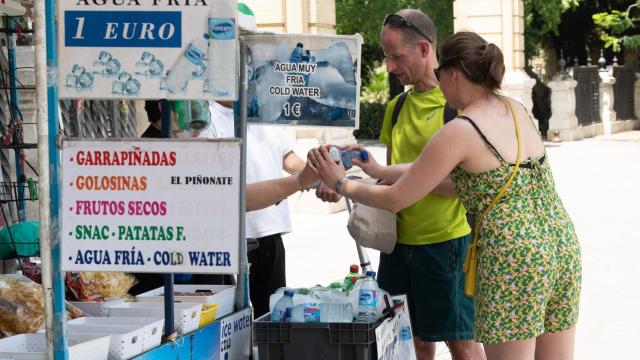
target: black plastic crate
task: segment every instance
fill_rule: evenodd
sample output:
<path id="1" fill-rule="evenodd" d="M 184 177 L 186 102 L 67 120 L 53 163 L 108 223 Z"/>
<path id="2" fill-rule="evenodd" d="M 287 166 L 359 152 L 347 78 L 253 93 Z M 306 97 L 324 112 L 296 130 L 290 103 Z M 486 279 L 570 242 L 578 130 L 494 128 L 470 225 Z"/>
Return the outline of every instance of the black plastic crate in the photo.
<path id="1" fill-rule="evenodd" d="M 271 322 L 270 314 L 266 314 L 253 322 L 259 351 L 259 360 L 373 360 L 377 359 L 375 329 L 382 321 L 384 317 L 370 323 L 305 323 Z"/>

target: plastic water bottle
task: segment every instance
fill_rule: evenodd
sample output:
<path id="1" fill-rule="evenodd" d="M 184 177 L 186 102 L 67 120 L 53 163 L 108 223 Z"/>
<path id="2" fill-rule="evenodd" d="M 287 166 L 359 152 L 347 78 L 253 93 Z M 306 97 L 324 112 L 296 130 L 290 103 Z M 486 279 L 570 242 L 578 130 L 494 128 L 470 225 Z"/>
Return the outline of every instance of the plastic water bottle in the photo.
<path id="1" fill-rule="evenodd" d="M 321 321 L 320 308 L 321 303 L 302 303 L 304 304 L 299 304 L 293 307 L 291 311 L 291 322 L 305 322 L 316 323 Z"/>
<path id="2" fill-rule="evenodd" d="M 297 43 L 296 47 L 292 52 L 289 59 L 291 63 L 298 63 L 302 62 L 303 54 L 303 44 L 301 43 Z"/>
<path id="3" fill-rule="evenodd" d="M 184 53 L 179 58 L 168 74 L 166 80 L 166 88 L 172 93 L 177 93 L 186 91 L 189 82 L 192 78 L 201 77 L 204 73 L 207 67 L 205 59 L 206 59 L 207 49 L 208 44 L 206 38 L 198 36 L 187 47 Z"/>
<path id="4" fill-rule="evenodd" d="M 327 145 L 327 149 L 332 160 L 336 161 L 341 160 L 346 170 L 353 166 L 352 160 L 357 158 L 362 161 L 368 161 L 368 155 L 369 155 L 367 151 L 351 150 L 343 150 L 338 147 L 334 145 Z"/>
<path id="5" fill-rule="evenodd" d="M 291 322 L 297 322 L 316 323 L 320 322 L 325 323 L 349 323 L 353 321 L 353 309 L 351 303 L 326 303 L 309 303 L 299 304 L 293 307 L 291 311 Z"/>
<path id="6" fill-rule="evenodd" d="M 208 89 L 215 96 L 228 96 L 236 93 L 235 83 L 237 49 L 236 34 L 236 26 L 237 10 L 235 6 L 236 2 L 224 1 L 215 3 L 211 8 L 208 20 L 208 30 L 209 46 L 208 59 L 209 63 L 208 70 Z"/>
<path id="7" fill-rule="evenodd" d="M 291 319 L 291 313 L 293 306 L 293 298 L 294 292 L 288 289 L 284 291 L 284 295 L 277 301 L 274 307 L 273 311 L 271 315 L 271 320 L 274 322 L 289 322 Z"/>
<path id="8" fill-rule="evenodd" d="M 351 303 L 320 303 L 320 322 L 327 323 L 351 323 L 353 320 L 353 308 Z"/>
<path id="9" fill-rule="evenodd" d="M 375 276 L 375 271 L 366 271 L 366 277 L 363 281 L 359 291 L 359 295 L 357 321 L 360 322 L 371 322 L 376 318 L 378 294 L 379 290 Z"/>
<path id="10" fill-rule="evenodd" d="M 347 294 L 352 290 L 355 283 L 359 278 L 359 266 L 355 264 L 354 264 L 350 266 L 349 272 L 346 277 L 345 275 L 344 281 L 342 287 L 343 293 Z"/>

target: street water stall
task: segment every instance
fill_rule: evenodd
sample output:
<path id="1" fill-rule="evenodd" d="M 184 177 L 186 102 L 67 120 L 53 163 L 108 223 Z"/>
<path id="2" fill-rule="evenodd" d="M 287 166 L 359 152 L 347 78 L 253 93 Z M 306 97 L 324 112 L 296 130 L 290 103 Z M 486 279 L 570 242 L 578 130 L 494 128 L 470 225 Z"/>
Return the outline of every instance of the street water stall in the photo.
<path id="1" fill-rule="evenodd" d="M 273 320 L 269 313 L 254 323 L 249 302 L 247 248 L 244 231 L 246 147 L 246 124 L 349 127 L 358 127 L 361 37 L 247 33 L 239 37 L 237 1 L 227 0 L 185 2 L 139 1 L 126 2 L 58 1 L 35 2 L 39 148 L 40 236 L 46 332 L 20 335 L 0 340 L 0 358 L 101 359 L 247 359 L 252 356 L 251 336 L 254 329 L 261 359 L 328 358 L 351 359 L 393 359 L 412 338 L 406 324 L 408 309 L 403 298 L 387 299 L 390 305 L 372 317 L 355 322 L 349 313 L 338 322 L 333 318 L 307 317 L 311 304 L 305 303 L 300 323 Z M 219 140 L 181 139 L 127 139 L 105 140 L 58 137 L 58 99 L 162 99 L 163 137 L 171 138 L 170 99 L 191 108 L 192 129 L 202 129 L 202 119 L 194 110 L 196 101 L 234 101 L 237 139 Z M 86 316 L 66 321 L 65 285 L 90 276 L 127 281 L 126 272 L 164 274 L 164 286 L 137 296 L 134 303 L 120 297 L 74 303 Z M 174 285 L 174 274 L 236 274 L 237 285 Z"/>

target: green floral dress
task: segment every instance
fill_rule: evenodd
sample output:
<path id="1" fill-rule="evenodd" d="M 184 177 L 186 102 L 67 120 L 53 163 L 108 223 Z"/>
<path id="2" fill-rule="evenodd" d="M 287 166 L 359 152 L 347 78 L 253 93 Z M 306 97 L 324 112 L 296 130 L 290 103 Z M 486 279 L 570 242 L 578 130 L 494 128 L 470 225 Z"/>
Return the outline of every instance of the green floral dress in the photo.
<path id="1" fill-rule="evenodd" d="M 551 170 L 544 156 L 522 163 L 514 180 L 504 196 L 484 218 L 478 239 L 478 268 L 476 284 L 476 299 L 475 340 L 482 343 L 496 343 L 534 338 L 545 332 L 550 333 L 565 330 L 577 324 L 581 277 L 580 247 L 573 224 L 556 191 Z M 451 174 L 459 197 L 470 214 L 476 218 L 481 214 L 506 182 L 515 165 L 507 164 L 470 118 L 464 118 L 471 123 L 500 162 L 497 168 L 481 173 L 468 173 L 457 166 Z"/>

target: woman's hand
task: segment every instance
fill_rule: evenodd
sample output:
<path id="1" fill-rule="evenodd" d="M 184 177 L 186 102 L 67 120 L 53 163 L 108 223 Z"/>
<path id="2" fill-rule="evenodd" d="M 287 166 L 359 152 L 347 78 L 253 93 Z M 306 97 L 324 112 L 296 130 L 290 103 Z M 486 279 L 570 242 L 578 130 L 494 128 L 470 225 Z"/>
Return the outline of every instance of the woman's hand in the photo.
<path id="1" fill-rule="evenodd" d="M 321 146 L 310 150 L 307 156 L 307 164 L 310 164 L 314 167 L 322 181 L 331 188 L 335 189 L 337 181 L 345 177 L 345 170 L 340 160 L 336 161 L 332 160 L 329 154 L 324 146 Z"/>

